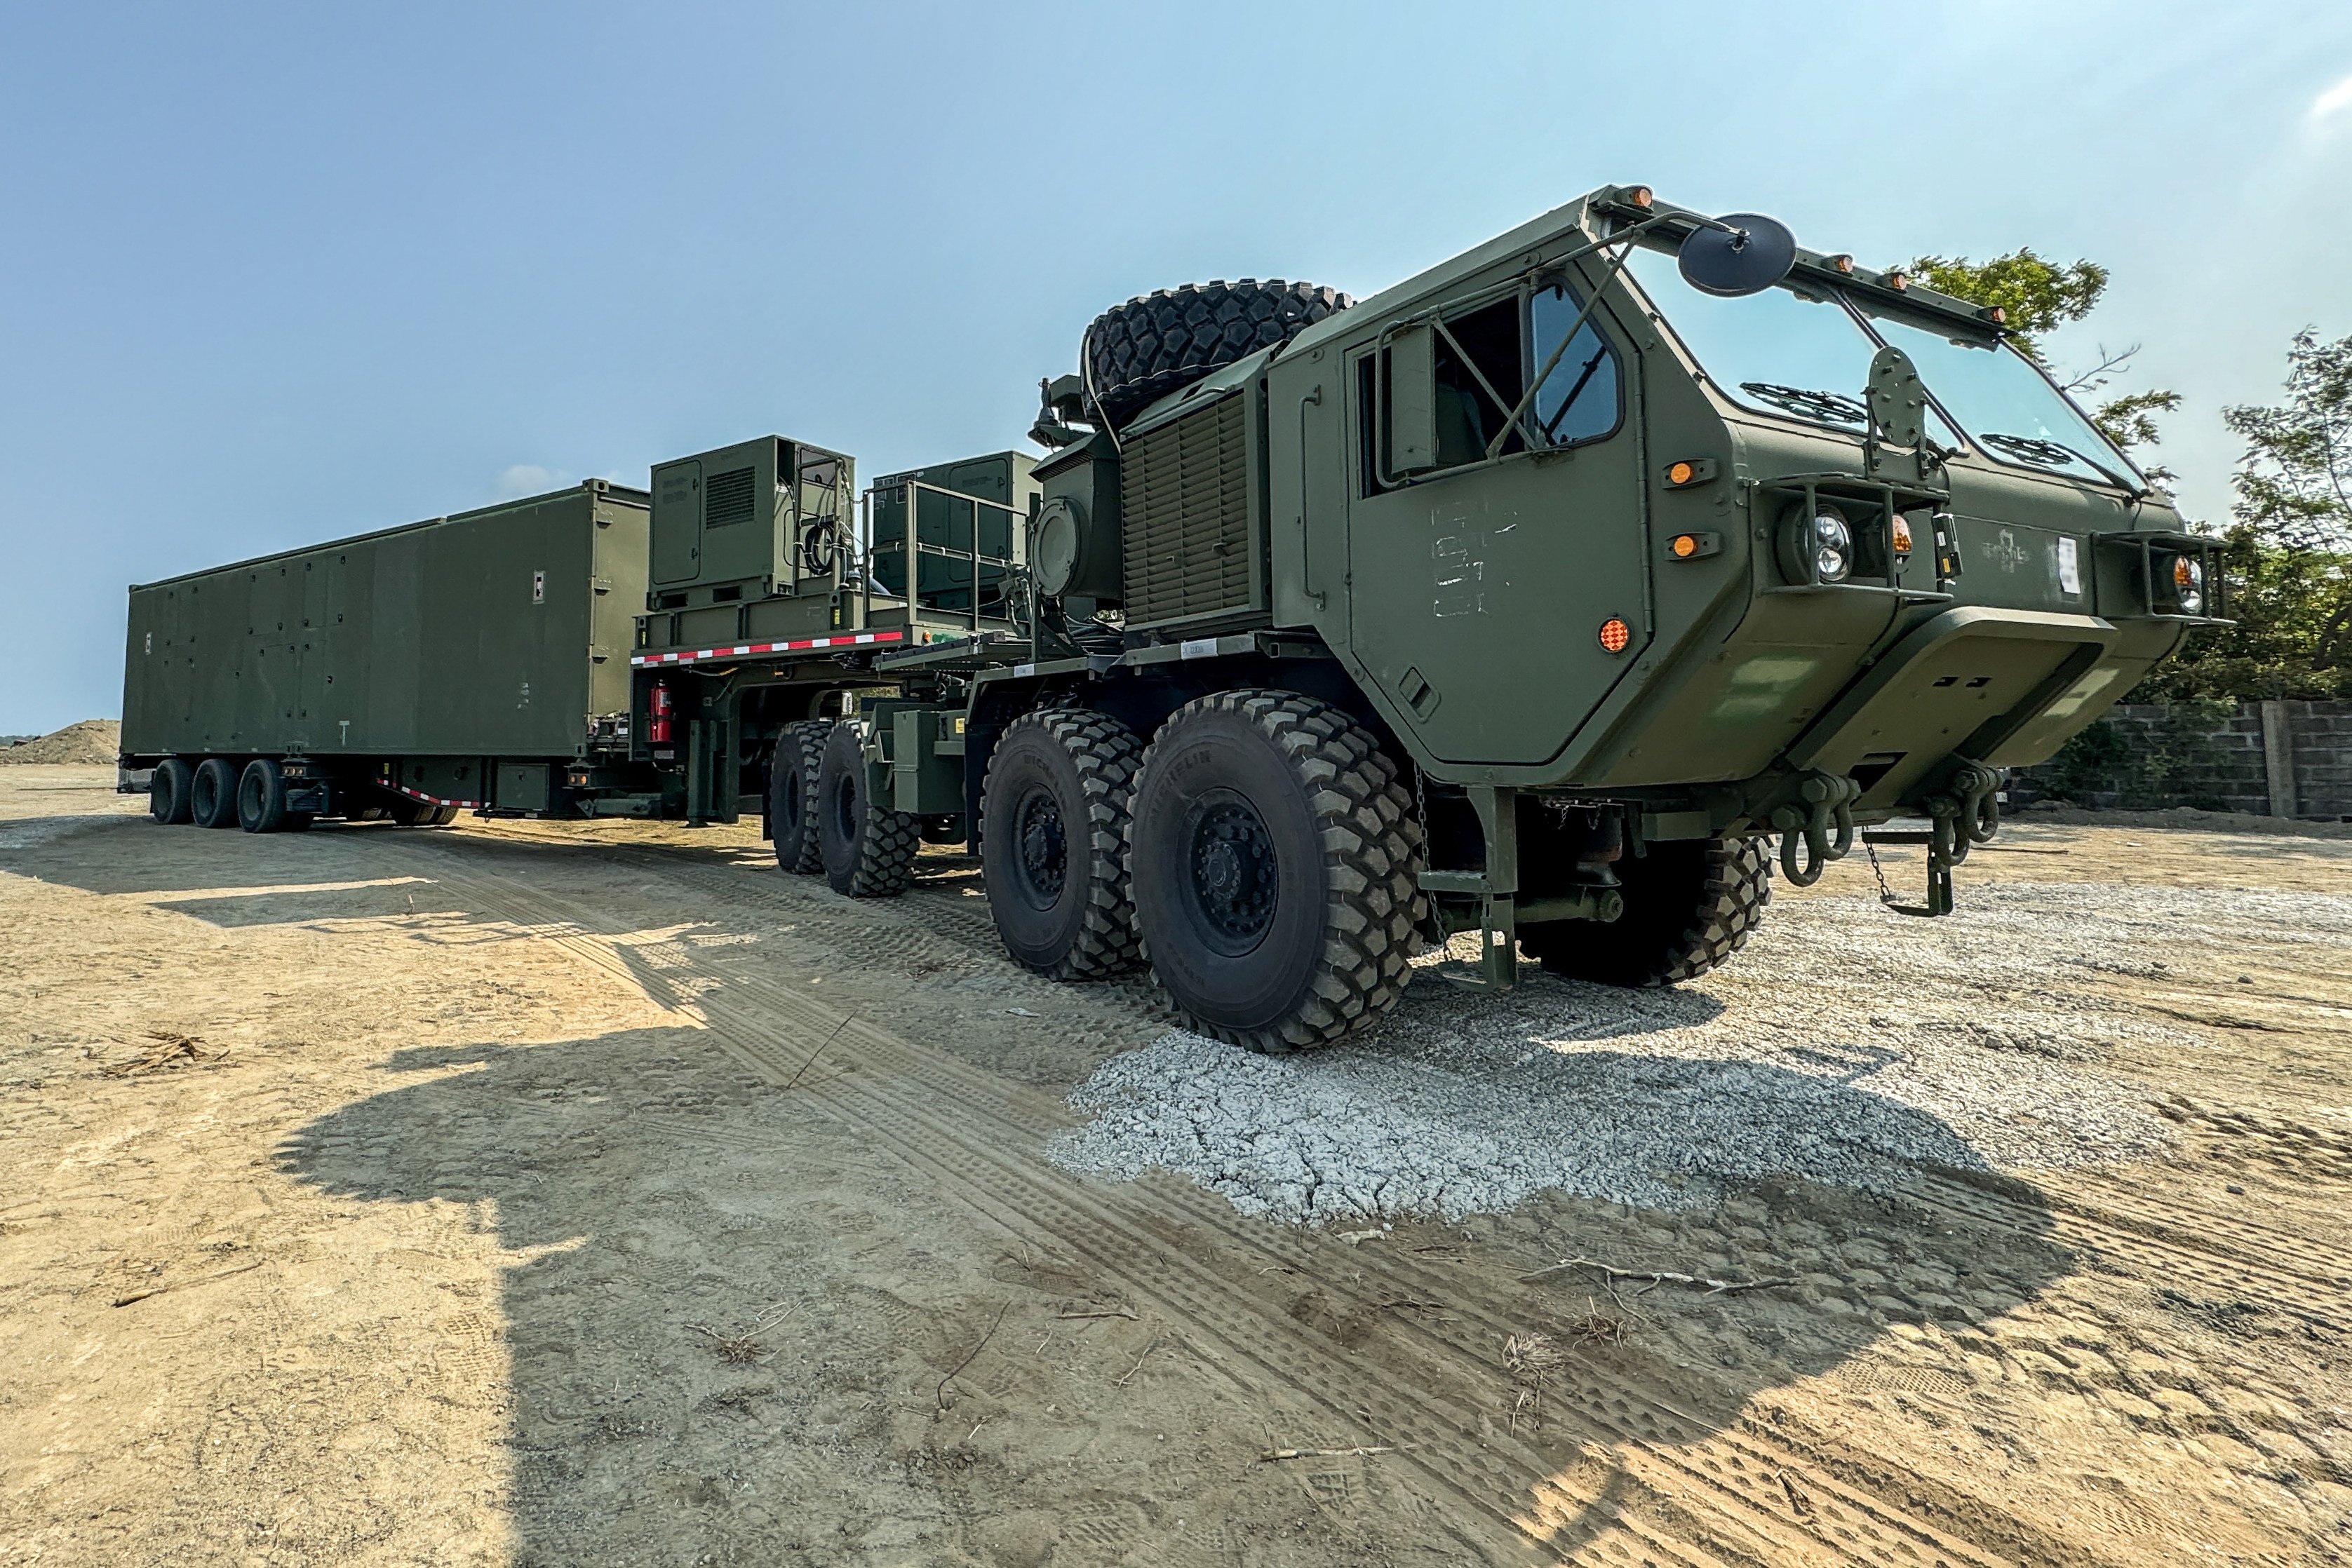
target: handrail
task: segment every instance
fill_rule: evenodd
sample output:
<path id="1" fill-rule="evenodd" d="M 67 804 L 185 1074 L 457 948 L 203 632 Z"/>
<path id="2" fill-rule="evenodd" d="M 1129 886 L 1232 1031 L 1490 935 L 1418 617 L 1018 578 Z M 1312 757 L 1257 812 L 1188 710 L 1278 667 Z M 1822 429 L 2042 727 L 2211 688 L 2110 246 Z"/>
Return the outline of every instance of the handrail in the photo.
<path id="1" fill-rule="evenodd" d="M 920 612 L 919 559 L 925 553 L 969 562 L 969 604 L 961 617 L 975 632 L 981 628 L 981 563 L 984 560 L 1011 567 L 1017 559 L 1018 526 L 1024 516 L 1015 503 L 996 501 L 908 476 L 871 485 L 860 496 L 864 549 L 860 555 L 865 580 L 865 618 L 870 622 L 875 567 L 882 548 L 874 538 L 874 500 L 883 490 L 906 493 L 904 533 L 895 549 L 905 556 L 905 579 L 902 597 L 910 626 Z M 965 549 L 920 543 L 918 538 L 919 492 L 933 493 L 972 507 L 970 547 Z M 982 554 L 980 548 L 982 507 L 1006 514 L 1008 524 L 1007 555 Z"/>

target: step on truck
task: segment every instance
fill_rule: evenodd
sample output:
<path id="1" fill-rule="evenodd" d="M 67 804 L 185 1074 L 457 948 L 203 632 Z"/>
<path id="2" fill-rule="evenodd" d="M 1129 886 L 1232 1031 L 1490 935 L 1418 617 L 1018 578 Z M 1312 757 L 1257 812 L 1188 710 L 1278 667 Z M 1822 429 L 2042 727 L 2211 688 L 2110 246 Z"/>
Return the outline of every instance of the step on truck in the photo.
<path id="1" fill-rule="evenodd" d="M 584 490 L 592 506 L 640 507 L 646 548 L 625 696 L 599 654 L 581 692 L 561 686 L 571 746 L 467 730 L 463 755 L 423 745 L 435 716 L 335 744 L 345 711 L 309 675 L 317 715 L 226 730 L 159 727 L 126 695 L 125 773 L 171 821 L 205 768 L 299 817 L 464 802 L 476 811 L 727 820 L 758 810 L 781 865 L 860 897 L 905 890 L 924 841 L 971 846 L 1007 952 L 1037 973 L 1076 981 L 1146 966 L 1193 1029 L 1260 1051 L 1338 1040 L 1393 1008 L 1420 945 L 1474 936 L 1465 982 L 1507 988 L 1522 962 L 1609 985 L 1673 984 L 1728 960 L 1760 922 L 1777 873 L 1803 885 L 1863 839 L 1925 844 L 1927 885 L 1909 914 L 1948 913 L 1954 867 L 1997 830 L 2002 770 L 2045 759 L 2221 607 L 2218 553 L 2010 338 L 2001 314 L 1798 243 L 1769 217 L 1705 215 L 1618 185 L 1601 189 L 1360 303 L 1307 284 L 1249 279 L 1158 291 L 1106 312 L 1082 336 L 1076 371 L 1042 382 L 1037 446 L 885 477 L 856 495 L 849 456 L 775 436 L 656 467 L 649 491 Z M 466 680 L 511 687 L 509 650 L 486 628 Z M 501 555 L 498 593 L 467 615 L 520 618 L 522 564 Z M 563 593 L 638 584 L 597 555 Z M 479 800 L 403 788 L 463 767 Z M 133 590 L 131 687 L 142 687 L 142 599 Z M 230 634 L 204 657 L 260 660 Z"/>

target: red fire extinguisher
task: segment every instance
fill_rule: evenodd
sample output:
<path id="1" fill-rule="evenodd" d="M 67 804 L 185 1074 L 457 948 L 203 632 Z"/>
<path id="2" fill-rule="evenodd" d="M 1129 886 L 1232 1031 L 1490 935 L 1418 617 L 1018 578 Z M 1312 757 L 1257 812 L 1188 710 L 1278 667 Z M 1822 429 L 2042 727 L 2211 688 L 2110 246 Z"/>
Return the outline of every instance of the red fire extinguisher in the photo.
<path id="1" fill-rule="evenodd" d="M 675 706 L 674 695 L 667 682 L 656 682 L 649 692 L 649 715 L 648 738 L 654 745 L 669 744 L 672 740 Z"/>

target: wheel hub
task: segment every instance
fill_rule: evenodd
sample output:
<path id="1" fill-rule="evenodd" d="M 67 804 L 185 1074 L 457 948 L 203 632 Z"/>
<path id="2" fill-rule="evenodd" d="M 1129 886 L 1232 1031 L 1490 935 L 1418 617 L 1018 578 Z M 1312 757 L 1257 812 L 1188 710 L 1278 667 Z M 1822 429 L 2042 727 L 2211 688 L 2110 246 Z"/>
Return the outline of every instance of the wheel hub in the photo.
<path id="1" fill-rule="evenodd" d="M 1211 930 L 1230 944 L 1251 944 L 1263 935 L 1272 921 L 1276 904 L 1278 868 L 1271 837 L 1254 808 L 1236 799 L 1211 804 L 1193 823 L 1188 858 L 1193 895 Z"/>
<path id="2" fill-rule="evenodd" d="M 1029 795 L 1022 803 L 1017 819 L 1018 862 L 1025 891 L 1039 907 L 1049 907 L 1060 898 L 1067 878 L 1067 843 L 1062 815 L 1052 795 L 1043 790 Z"/>

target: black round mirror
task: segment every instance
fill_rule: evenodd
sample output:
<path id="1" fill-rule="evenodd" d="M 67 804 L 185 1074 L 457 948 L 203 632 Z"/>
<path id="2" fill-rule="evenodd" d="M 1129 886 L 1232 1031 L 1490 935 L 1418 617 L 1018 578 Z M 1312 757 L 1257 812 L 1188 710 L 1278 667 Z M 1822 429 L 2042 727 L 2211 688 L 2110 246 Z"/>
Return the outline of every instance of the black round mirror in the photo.
<path id="1" fill-rule="evenodd" d="M 1691 232 L 1679 249 L 1678 265 L 1684 279 L 1699 291 L 1720 297 L 1738 297 L 1757 294 L 1786 278 L 1794 267 L 1797 247 L 1791 232 L 1778 221 L 1757 214 L 1733 214 L 1717 220 L 1728 228 L 1705 227 Z"/>

